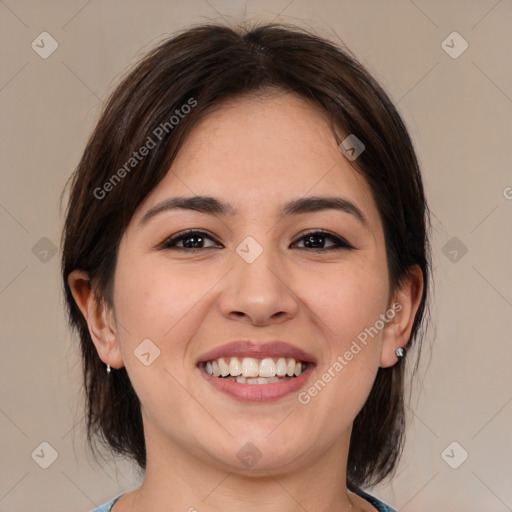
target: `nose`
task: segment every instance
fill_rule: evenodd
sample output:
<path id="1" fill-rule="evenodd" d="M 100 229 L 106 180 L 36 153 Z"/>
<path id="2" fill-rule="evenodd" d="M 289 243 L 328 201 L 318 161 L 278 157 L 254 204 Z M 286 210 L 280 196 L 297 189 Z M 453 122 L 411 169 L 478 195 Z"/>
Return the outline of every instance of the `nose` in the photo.
<path id="1" fill-rule="evenodd" d="M 224 283 L 225 287 L 220 297 L 220 308 L 223 315 L 230 320 L 236 320 L 258 326 L 282 323 L 296 316 L 299 303 L 294 293 L 289 273 L 286 272 L 285 265 L 278 262 L 277 258 L 272 255 L 270 249 L 265 249 L 255 261 L 249 263 L 236 253 L 233 257 L 233 268 L 227 275 Z"/>

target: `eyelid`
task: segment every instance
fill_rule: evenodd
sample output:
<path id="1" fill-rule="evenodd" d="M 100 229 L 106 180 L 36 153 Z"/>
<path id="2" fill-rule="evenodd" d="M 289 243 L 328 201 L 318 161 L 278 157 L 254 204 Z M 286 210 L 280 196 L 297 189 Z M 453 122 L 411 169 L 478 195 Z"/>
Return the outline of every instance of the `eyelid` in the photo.
<path id="1" fill-rule="evenodd" d="M 216 243 L 222 245 L 214 236 L 204 229 L 189 229 L 175 234 L 165 238 L 157 247 L 159 249 L 169 249 L 173 246 L 175 248 L 177 243 L 178 243 L 183 239 L 193 235 L 204 235 Z M 189 251 L 209 249 L 213 247 L 193 249 L 195 248 L 187 249 L 178 247 L 177 250 Z M 175 245 L 167 245 L 171 242 Z"/>
<path id="2" fill-rule="evenodd" d="M 329 250 L 344 249 L 348 250 L 351 249 L 355 249 L 355 247 L 351 244 L 343 237 L 335 234 L 329 231 L 318 228 L 316 229 L 310 229 L 303 232 L 298 235 L 295 240 L 294 244 L 298 241 L 308 236 L 323 236 L 326 238 L 330 238 L 337 244 L 333 247 L 323 249 L 307 248 L 299 248 L 304 249 L 311 251 L 316 251 L 324 252 Z"/>
<path id="3" fill-rule="evenodd" d="M 324 252 L 336 250 L 351 250 L 356 248 L 343 237 L 335 234 L 323 229 L 318 228 L 306 230 L 296 236 L 291 245 L 294 245 L 308 236 L 322 236 L 330 239 L 335 245 L 324 248 L 315 248 L 301 247 L 297 249 L 309 252 Z M 174 248 L 181 251 L 188 252 L 201 251 L 201 250 L 217 248 L 219 247 L 188 248 L 177 247 L 177 244 L 188 237 L 195 235 L 204 235 L 205 238 L 208 238 L 218 245 L 223 245 L 214 236 L 204 229 L 190 229 L 175 234 L 168 237 L 156 247 L 159 249 L 170 249 Z"/>

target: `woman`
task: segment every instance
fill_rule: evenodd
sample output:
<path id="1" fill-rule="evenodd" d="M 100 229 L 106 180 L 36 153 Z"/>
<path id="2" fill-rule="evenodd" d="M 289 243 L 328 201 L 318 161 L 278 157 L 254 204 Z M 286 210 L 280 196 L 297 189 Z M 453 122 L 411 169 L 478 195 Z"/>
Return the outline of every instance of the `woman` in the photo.
<path id="1" fill-rule="evenodd" d="M 216 25 L 194 27 L 160 44 L 136 65 L 111 96 L 73 177 L 63 240 L 63 279 L 71 323 L 81 336 L 89 440 L 99 433 L 113 452 L 130 456 L 145 474 L 142 486 L 96 509 L 113 512 L 254 510 L 335 512 L 392 511 L 390 507 L 364 491 L 393 473 L 404 441 L 404 357 L 406 349 L 421 342 L 420 330 L 426 312 L 430 264 L 427 232 L 428 212 L 415 153 L 403 122 L 381 87 L 345 50 L 293 26 L 269 25 L 237 30 Z"/>

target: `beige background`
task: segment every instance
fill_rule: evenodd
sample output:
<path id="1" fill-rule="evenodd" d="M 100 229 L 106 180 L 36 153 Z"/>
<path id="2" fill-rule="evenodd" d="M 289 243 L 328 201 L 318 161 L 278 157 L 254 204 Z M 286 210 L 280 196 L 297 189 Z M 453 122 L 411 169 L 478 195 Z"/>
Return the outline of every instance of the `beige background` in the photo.
<path id="1" fill-rule="evenodd" d="M 188 24 L 211 20 L 268 19 L 301 24 L 333 40 L 343 39 L 388 91 L 408 124 L 420 158 L 433 217 L 433 240 L 436 292 L 424 362 L 412 400 L 406 450 L 396 478 L 372 491 L 402 512 L 429 511 L 503 512 L 512 510 L 512 374 L 511 370 L 512 288 L 512 162 L 510 157 L 512 116 L 512 0 L 453 0 L 317 1 L 293 0 L 249 2 L 238 0 L 148 1 L 4 1 L 0 2 L 0 32 L 2 55 L 0 70 L 1 167 L 0 220 L 2 239 L 0 277 L 1 339 L 0 400 L 0 510 L 6 512 L 84 512 L 137 485 L 136 475 L 127 462 L 95 464 L 85 452 L 82 405 L 78 399 L 81 381 L 75 341 L 67 331 L 60 288 L 59 253 L 53 255 L 48 240 L 58 246 L 63 217 L 57 203 L 66 180 L 75 167 L 105 99 L 123 71 L 157 41 Z M 50 33 L 60 46 L 45 60 L 30 45 L 42 31 Z M 455 30 L 470 44 L 467 50 L 454 60 L 440 44 Z M 48 442 L 59 455 L 48 469 L 41 468 L 37 462 L 50 461 L 51 450 L 40 443 Z M 461 40 L 448 41 L 453 51 L 461 50 Z M 456 470 L 449 467 L 462 461 L 463 449 L 470 455 Z M 455 440 L 460 446 L 443 451 Z"/>

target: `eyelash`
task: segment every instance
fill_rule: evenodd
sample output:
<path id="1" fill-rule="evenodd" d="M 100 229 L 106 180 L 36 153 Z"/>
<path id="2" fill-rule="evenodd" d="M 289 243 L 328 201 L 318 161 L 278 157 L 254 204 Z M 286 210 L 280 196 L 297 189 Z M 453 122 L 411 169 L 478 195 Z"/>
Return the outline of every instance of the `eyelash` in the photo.
<path id="1" fill-rule="evenodd" d="M 336 245 L 326 248 L 312 248 L 302 247 L 299 249 L 317 252 L 322 252 L 336 250 L 351 250 L 355 248 L 342 238 L 323 230 L 313 230 L 304 234 L 296 240 L 298 241 L 303 240 L 308 237 L 314 236 L 321 237 L 325 239 L 329 239 Z M 190 252 L 196 252 L 215 247 L 191 248 L 177 247 L 177 243 L 192 237 L 198 235 L 204 238 L 208 238 L 218 243 L 215 239 L 203 231 L 193 230 L 189 230 L 166 239 L 160 246 L 163 249 L 169 249 Z"/>

